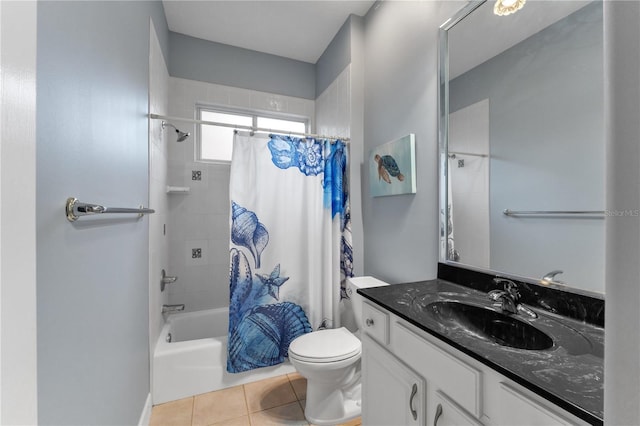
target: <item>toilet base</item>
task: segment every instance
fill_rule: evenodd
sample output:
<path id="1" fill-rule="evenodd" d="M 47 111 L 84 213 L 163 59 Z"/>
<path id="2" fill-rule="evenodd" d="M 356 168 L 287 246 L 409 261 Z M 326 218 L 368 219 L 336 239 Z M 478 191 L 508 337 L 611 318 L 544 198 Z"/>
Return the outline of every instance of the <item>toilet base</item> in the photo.
<path id="1" fill-rule="evenodd" d="M 353 381 L 351 385 L 337 390 L 317 383 L 309 385 L 308 381 L 305 409 L 305 417 L 312 424 L 320 426 L 326 426 L 344 423 L 361 415 L 361 385 L 358 374 L 357 379 Z"/>

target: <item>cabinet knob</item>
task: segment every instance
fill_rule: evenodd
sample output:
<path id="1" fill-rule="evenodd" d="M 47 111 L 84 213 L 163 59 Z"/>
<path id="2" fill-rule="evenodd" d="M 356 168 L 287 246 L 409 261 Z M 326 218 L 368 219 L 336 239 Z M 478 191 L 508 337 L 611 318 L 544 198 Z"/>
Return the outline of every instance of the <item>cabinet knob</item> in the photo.
<path id="1" fill-rule="evenodd" d="M 366 326 L 369 327 L 373 326 L 374 324 L 374 320 L 370 318 L 367 318 L 365 322 Z"/>
<path id="2" fill-rule="evenodd" d="M 438 404 L 437 407 L 434 419 L 434 421 L 433 425 L 436 426 L 437 426 L 438 421 L 441 416 L 443 413 L 443 409 L 441 404 Z"/>

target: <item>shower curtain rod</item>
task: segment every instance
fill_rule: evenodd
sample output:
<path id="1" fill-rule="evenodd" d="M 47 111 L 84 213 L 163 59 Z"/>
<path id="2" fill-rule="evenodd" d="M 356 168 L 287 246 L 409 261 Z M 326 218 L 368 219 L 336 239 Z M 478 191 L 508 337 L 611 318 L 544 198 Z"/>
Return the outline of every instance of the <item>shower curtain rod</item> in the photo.
<path id="1" fill-rule="evenodd" d="M 330 136 L 298 132 L 293 132 L 281 130 L 238 125 L 202 120 L 184 118 L 171 116 L 166 116 L 150 113 L 149 118 L 154 119 L 158 119 L 174 121 L 179 121 L 192 123 L 218 126 L 236 129 L 237 130 L 257 131 L 277 134 L 282 135 L 292 135 L 331 140 L 338 139 L 345 143 L 349 143 L 351 138 L 346 138 L 334 136 Z"/>

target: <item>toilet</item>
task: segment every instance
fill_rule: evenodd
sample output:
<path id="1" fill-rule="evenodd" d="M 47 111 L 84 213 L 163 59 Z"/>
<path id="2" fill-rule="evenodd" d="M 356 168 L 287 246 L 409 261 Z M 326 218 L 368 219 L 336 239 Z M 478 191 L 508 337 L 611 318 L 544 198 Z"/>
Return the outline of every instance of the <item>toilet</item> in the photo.
<path id="1" fill-rule="evenodd" d="M 362 297 L 357 293 L 357 289 L 383 286 L 389 284 L 372 277 L 354 277 L 347 279 L 347 291 L 350 297 L 358 330 L 355 334 L 343 327 L 335 329 L 327 329 L 311 332 L 294 339 L 289 346 L 288 356 L 291 363 L 301 375 L 307 379 L 307 387 L 305 417 L 310 423 L 318 425 L 334 425 L 361 416 L 361 396 L 360 363 L 362 349 L 361 340 L 357 337 L 362 326 Z"/>

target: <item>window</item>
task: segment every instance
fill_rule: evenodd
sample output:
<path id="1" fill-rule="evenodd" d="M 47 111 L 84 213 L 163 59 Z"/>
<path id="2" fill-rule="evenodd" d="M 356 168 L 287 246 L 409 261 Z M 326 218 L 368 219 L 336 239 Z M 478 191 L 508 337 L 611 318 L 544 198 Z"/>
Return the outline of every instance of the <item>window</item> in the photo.
<path id="1" fill-rule="evenodd" d="M 198 107 L 198 116 L 199 120 L 242 126 L 246 126 L 270 129 L 286 132 L 292 132 L 303 133 L 307 132 L 307 120 L 298 118 L 279 117 L 258 115 L 247 112 L 236 112 L 216 110 L 204 107 Z M 198 161 L 230 162 L 232 157 L 233 137 L 234 129 L 230 127 L 201 124 L 198 127 L 197 154 Z"/>

